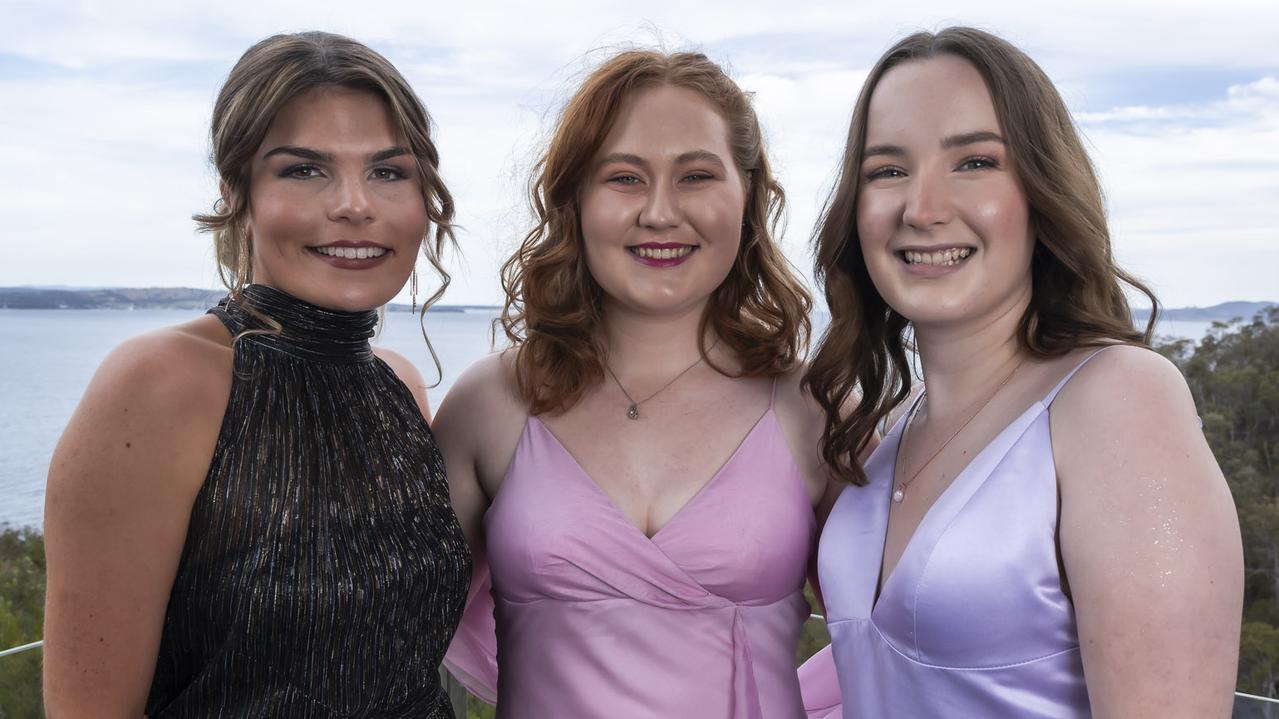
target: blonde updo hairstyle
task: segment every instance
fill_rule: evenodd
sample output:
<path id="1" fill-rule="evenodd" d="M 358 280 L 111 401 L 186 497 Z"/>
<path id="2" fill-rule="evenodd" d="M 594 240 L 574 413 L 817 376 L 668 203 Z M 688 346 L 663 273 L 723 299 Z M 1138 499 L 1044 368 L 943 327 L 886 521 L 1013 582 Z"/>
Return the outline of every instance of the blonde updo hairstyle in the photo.
<path id="1" fill-rule="evenodd" d="M 428 223 L 428 234 L 423 243 L 423 254 L 442 281 L 439 287 L 423 304 L 422 312 L 442 295 L 451 280 L 439 261 L 446 242 L 453 242 L 454 201 L 439 174 L 439 156 L 432 137 L 432 121 L 424 106 L 402 75 L 388 60 L 365 45 L 341 35 L 312 31 L 270 36 L 248 49 L 233 67 L 215 102 L 211 123 L 212 161 L 219 175 L 223 197 L 216 202 L 212 212 L 192 216 L 202 230 L 213 235 L 220 279 L 236 298 L 252 279 L 253 240 L 246 228 L 249 205 L 250 164 L 281 107 L 293 97 L 317 87 L 342 87 L 371 92 L 387 103 L 396 131 L 414 155 L 421 179 L 421 187 Z"/>

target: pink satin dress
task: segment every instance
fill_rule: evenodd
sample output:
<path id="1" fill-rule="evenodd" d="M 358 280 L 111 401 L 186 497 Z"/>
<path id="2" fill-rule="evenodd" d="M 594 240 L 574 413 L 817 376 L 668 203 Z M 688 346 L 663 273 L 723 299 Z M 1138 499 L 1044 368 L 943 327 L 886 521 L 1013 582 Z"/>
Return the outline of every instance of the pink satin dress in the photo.
<path id="1" fill-rule="evenodd" d="M 445 659 L 446 666 L 478 697 L 497 704 L 497 717 L 514 718 L 792 719 L 804 716 L 795 665 L 797 640 L 810 608 L 801 594 L 816 521 L 805 486 L 770 405 L 724 465 L 671 520 L 650 538 L 633 525 L 537 417 L 528 420 L 500 490 L 484 519 L 492 591 L 479 588 Z"/>

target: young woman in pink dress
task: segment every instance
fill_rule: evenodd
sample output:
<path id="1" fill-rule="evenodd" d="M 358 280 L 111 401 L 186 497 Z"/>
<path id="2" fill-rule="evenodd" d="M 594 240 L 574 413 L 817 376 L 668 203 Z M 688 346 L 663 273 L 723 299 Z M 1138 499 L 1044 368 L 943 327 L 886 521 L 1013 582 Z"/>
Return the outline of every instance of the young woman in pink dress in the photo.
<path id="1" fill-rule="evenodd" d="M 828 414 L 822 453 L 832 468 L 851 483 L 836 503 L 821 538 L 819 569 L 846 717 L 1193 717 L 1228 716 L 1234 684 L 1242 598 L 1242 558 L 1238 526 L 1229 491 L 1199 428 L 1192 399 L 1176 367 L 1148 348 L 1151 329 L 1134 330 L 1122 284 L 1155 298 L 1114 263 L 1098 179 L 1063 102 L 1042 70 L 1014 46 L 977 29 L 952 28 L 899 41 L 871 71 L 855 108 L 841 175 L 818 233 L 818 266 L 833 318 L 806 379 Z M 905 350 L 913 339 L 926 387 L 861 469 L 856 461 L 877 423 L 906 398 L 912 383 Z M 838 411 L 856 386 L 864 396 L 851 414 Z"/>
<path id="2" fill-rule="evenodd" d="M 758 719 L 803 716 L 793 659 L 801 625 L 810 612 L 801 592 L 828 477 L 818 456 L 821 410 L 798 390 L 810 300 L 772 239 L 784 198 L 767 162 L 761 130 L 748 98 L 716 65 L 700 54 L 630 51 L 612 58 L 592 73 L 569 101 L 537 169 L 532 201 L 539 223 L 503 269 L 508 301 L 501 321 L 514 348 L 483 360 L 465 372 L 443 403 L 435 427 L 447 464 L 456 510 L 474 548 L 486 554 L 492 589 L 482 580 L 446 663 L 478 695 L 493 700 L 501 717 L 688 717 Z"/>

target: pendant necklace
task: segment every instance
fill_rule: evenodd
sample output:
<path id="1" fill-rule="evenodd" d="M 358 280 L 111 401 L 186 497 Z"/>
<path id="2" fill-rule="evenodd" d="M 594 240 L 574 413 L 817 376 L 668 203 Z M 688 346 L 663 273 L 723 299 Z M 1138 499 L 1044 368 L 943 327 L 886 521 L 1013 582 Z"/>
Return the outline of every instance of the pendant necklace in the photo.
<path id="1" fill-rule="evenodd" d="M 682 377 L 694 368 L 703 362 L 704 358 L 700 353 L 698 359 L 679 373 L 672 379 L 653 393 L 641 400 L 636 401 L 629 393 L 613 371 L 607 361 L 603 362 L 605 369 L 630 403 L 626 412 L 627 419 L 636 420 L 640 418 L 639 406 L 660 394 L 671 386 Z M 707 355 L 718 344 L 718 340 L 707 350 Z"/>
<path id="2" fill-rule="evenodd" d="M 970 416 L 960 426 L 926 461 L 910 478 L 897 484 L 892 493 L 892 503 L 899 504 L 904 501 L 908 487 L 939 454 L 981 413 L 1009 382 L 1025 361 L 1024 355 L 1009 373 Z M 927 395 L 926 389 L 912 412 L 902 433 L 902 445 L 904 445 L 919 408 L 925 402 Z"/>

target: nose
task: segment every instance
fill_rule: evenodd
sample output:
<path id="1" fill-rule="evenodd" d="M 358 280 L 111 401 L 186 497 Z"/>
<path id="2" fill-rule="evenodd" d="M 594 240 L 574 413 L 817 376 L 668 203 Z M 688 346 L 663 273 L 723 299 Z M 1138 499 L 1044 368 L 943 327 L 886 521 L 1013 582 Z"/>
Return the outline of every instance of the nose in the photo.
<path id="1" fill-rule="evenodd" d="M 640 225 L 651 230 L 667 230 L 678 226 L 680 222 L 681 210 L 678 197 L 674 189 L 667 182 L 658 182 L 653 185 L 651 190 L 647 194 L 638 219 Z"/>
<path id="2" fill-rule="evenodd" d="M 331 202 L 329 212 L 329 218 L 334 221 L 346 222 L 352 224 L 363 224 L 373 220 L 373 211 L 371 199 L 365 182 L 361 176 L 354 178 L 341 178 L 331 186 Z"/>
<path id="3" fill-rule="evenodd" d="M 913 177 L 908 190 L 902 220 L 908 225 L 921 230 L 932 226 L 944 224 L 951 219 L 951 204 L 945 180 L 938 173 L 920 172 Z"/>

